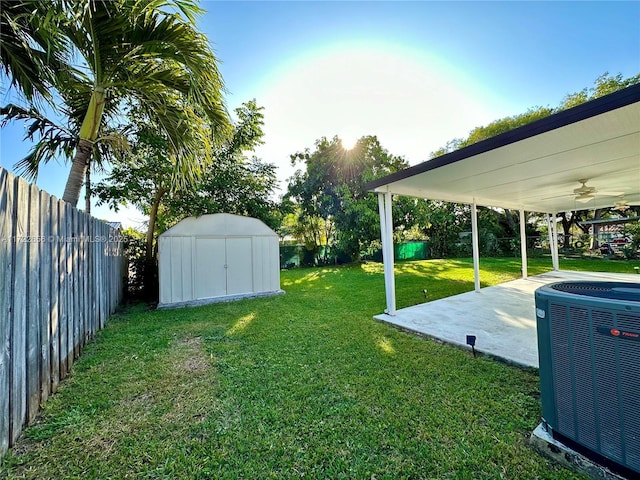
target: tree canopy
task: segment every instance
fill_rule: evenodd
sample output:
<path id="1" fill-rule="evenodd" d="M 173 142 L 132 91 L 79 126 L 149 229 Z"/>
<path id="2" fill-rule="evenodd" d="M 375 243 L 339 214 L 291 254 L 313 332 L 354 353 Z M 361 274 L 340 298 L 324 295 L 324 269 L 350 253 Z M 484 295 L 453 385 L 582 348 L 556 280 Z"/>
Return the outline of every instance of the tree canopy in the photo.
<path id="1" fill-rule="evenodd" d="M 323 137 L 316 142 L 314 151 L 308 150 L 291 155 L 291 160 L 294 165 L 302 165 L 305 169 L 298 169 L 290 180 L 284 200 L 297 206 L 297 220 L 299 225 L 308 225 L 310 229 L 322 226 L 331 233 L 339 250 L 352 258 L 358 258 L 361 251 L 367 248 L 370 243 L 379 239 L 378 206 L 376 198 L 368 194 L 364 187 L 365 183 L 380 176 L 396 172 L 407 167 L 407 162 L 402 158 L 391 154 L 383 147 L 375 136 L 362 137 L 352 149 L 348 150 L 343 147 L 340 139 L 335 135 L 331 140 Z M 316 238 L 318 242 L 324 236 L 320 235 L 310 236 L 306 238 Z M 325 241 L 333 240 L 324 234 Z M 400 220 L 404 216 L 400 214 L 395 217 Z M 317 249 L 321 244 L 317 243 L 312 247 Z"/>
<path id="2" fill-rule="evenodd" d="M 12 78 L 12 84 L 24 91 L 27 98 L 51 84 L 61 102 L 60 111 L 68 122 L 63 128 L 46 119 L 34 103 L 30 101 L 25 109 L 10 105 L 2 111 L 6 120 L 33 118 L 26 136 L 40 141 L 20 165 L 25 173 L 35 175 L 39 164 L 61 153 L 68 156 L 73 145 L 73 160 L 63 199 L 75 205 L 90 161 L 98 145 L 110 146 L 114 137 L 108 130 L 126 102 L 135 103 L 165 135 L 175 166 L 173 174 L 177 179 L 186 181 L 196 177 L 202 165 L 210 161 L 215 141 L 228 126 L 228 118 L 222 96 L 224 85 L 207 37 L 196 29 L 195 18 L 201 11 L 195 0 L 39 0 L 20 0 L 3 10 L 3 25 L 10 25 L 2 53 L 3 68 Z M 25 80 L 27 73 L 43 80 L 43 84 L 31 84 Z M 12 52 L 19 52 L 26 61 L 20 61 Z"/>

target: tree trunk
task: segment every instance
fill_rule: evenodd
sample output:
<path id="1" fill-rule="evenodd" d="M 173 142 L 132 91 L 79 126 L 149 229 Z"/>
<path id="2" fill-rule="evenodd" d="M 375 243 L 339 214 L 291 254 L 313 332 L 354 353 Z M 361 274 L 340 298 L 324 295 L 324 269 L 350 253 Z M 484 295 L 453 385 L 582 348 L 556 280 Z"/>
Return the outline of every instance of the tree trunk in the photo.
<path id="1" fill-rule="evenodd" d="M 596 224 L 593 224 L 593 234 L 591 240 L 590 249 L 593 250 L 599 249 L 599 239 L 598 239 L 600 231 L 600 226 Z M 602 209 L 595 209 L 593 220 L 601 220 L 601 215 L 603 211 Z"/>
<path id="2" fill-rule="evenodd" d="M 88 162 L 91 156 L 93 149 L 93 144 L 90 140 L 80 139 L 74 157 L 62 200 L 76 207 L 84 180 Z"/>
<path id="3" fill-rule="evenodd" d="M 161 188 L 157 190 L 154 198 L 149 215 L 149 222 L 146 237 L 146 245 L 145 258 L 147 262 L 153 261 L 153 243 L 155 227 L 157 219 L 157 214 L 161 200 L 166 192 L 166 189 Z"/>
<path id="4" fill-rule="evenodd" d="M 570 246 L 570 230 L 575 218 L 575 214 L 572 213 L 570 218 L 567 218 L 566 212 L 561 212 L 560 215 L 562 223 L 564 236 L 563 241 L 563 248 L 568 249 Z"/>
<path id="5" fill-rule="evenodd" d="M 167 189 L 159 188 L 156 193 L 151 208 L 149 215 L 149 222 L 146 237 L 145 262 L 143 286 L 144 296 L 146 300 L 156 300 L 158 296 L 157 267 L 156 257 L 155 259 L 153 244 L 155 228 L 159 206 L 163 197 L 168 190 Z"/>

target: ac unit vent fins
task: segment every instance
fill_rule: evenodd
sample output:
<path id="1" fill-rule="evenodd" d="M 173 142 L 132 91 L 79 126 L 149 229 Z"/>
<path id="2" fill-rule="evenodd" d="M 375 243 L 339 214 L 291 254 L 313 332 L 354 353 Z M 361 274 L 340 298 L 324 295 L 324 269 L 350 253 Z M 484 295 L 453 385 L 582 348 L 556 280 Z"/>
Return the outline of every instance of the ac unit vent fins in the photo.
<path id="1" fill-rule="evenodd" d="M 616 300 L 620 300 L 640 302 L 640 284 L 605 282 L 561 282 L 549 285 L 550 288 L 560 292 L 586 296 Z"/>

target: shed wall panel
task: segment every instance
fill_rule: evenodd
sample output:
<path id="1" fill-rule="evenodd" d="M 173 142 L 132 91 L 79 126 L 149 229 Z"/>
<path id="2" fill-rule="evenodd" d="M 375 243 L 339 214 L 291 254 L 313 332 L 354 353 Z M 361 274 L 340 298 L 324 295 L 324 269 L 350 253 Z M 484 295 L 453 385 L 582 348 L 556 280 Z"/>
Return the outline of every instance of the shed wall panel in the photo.
<path id="1" fill-rule="evenodd" d="M 231 238 L 226 240 L 227 286 L 227 295 L 234 295 L 254 292 L 253 281 L 253 265 L 252 238 Z"/>
<path id="2" fill-rule="evenodd" d="M 180 253 L 182 260 L 180 274 L 182 278 L 183 298 L 188 300 L 194 298 L 193 271 L 194 260 L 193 255 L 193 240 L 190 238 L 182 238 L 180 246 Z"/>
<path id="3" fill-rule="evenodd" d="M 159 299 L 160 303 L 171 303 L 172 299 L 171 284 L 171 265 L 170 261 L 171 255 L 171 238 L 159 236 L 159 251 Z"/>
<path id="4" fill-rule="evenodd" d="M 196 238 L 195 256 L 197 260 L 195 262 L 195 299 L 200 299 L 209 298 L 226 295 L 227 291 L 225 272 L 225 239 L 221 238 Z"/>
<path id="5" fill-rule="evenodd" d="M 178 237 L 174 238 L 171 238 L 170 247 L 170 254 L 169 259 L 171 274 L 170 278 L 171 290 L 171 302 L 179 302 L 190 299 L 183 294 L 182 279 L 181 271 L 183 267 L 182 262 L 183 260 L 181 252 L 181 248 L 183 239 Z"/>
<path id="6" fill-rule="evenodd" d="M 254 265 L 254 278 L 255 292 L 267 292 L 279 290 L 280 286 L 279 267 L 279 250 L 277 237 L 256 237 L 254 240 L 254 258 L 258 259 Z"/>
<path id="7" fill-rule="evenodd" d="M 265 237 L 254 237 L 252 244 L 252 255 L 255 260 L 253 263 L 253 284 L 255 293 L 265 291 L 264 275 L 266 259 L 264 258 L 265 248 Z"/>

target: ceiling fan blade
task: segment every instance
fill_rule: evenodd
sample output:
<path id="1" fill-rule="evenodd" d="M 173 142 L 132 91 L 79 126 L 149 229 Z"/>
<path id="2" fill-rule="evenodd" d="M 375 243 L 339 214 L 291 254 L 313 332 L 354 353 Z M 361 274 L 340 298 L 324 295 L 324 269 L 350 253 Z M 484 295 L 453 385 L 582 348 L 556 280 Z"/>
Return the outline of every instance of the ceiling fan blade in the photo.
<path id="1" fill-rule="evenodd" d="M 597 193 L 598 195 L 611 196 L 619 196 L 624 194 L 626 192 L 622 192 L 618 191 L 617 192 L 611 191 L 598 191 Z"/>

